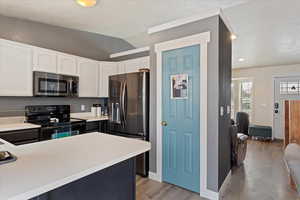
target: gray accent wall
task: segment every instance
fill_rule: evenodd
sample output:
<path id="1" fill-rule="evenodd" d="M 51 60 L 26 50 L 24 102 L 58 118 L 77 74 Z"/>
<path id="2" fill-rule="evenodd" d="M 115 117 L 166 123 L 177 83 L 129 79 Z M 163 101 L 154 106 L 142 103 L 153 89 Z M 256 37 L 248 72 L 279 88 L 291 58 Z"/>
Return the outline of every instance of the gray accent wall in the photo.
<path id="1" fill-rule="evenodd" d="M 194 22 L 170 29 L 149 35 L 145 39 L 147 44 L 151 44 L 150 57 L 150 134 L 150 140 L 152 144 L 152 148 L 150 154 L 150 171 L 156 172 L 156 139 L 156 105 L 161 102 L 156 102 L 156 88 L 157 84 L 156 73 L 157 70 L 156 65 L 156 55 L 154 49 L 154 45 L 161 42 L 172 40 L 208 31 L 211 32 L 211 40 L 208 46 L 208 119 L 208 150 L 207 154 L 208 160 L 207 164 L 208 168 L 207 180 L 208 182 L 208 188 L 214 191 L 219 191 L 219 125 L 219 52 L 219 28 L 220 16 L 214 16 L 198 21 Z"/>
<path id="2" fill-rule="evenodd" d="M 27 44 L 54 50 L 79 56 L 93 59 L 98 60 L 105 60 L 109 59 L 110 54 L 128 50 L 135 48 L 123 39 L 112 37 L 94 33 L 87 32 L 66 28 L 50 25 L 32 21 L 26 20 L 0 15 L 0 38 L 11 40 Z"/>
<path id="3" fill-rule="evenodd" d="M 167 30 L 150 35 L 149 39 L 152 44 L 150 54 L 151 58 L 150 63 L 151 68 L 150 81 L 151 88 L 150 91 L 151 100 L 150 127 L 151 127 L 150 136 L 152 144 L 152 151 L 150 155 L 150 171 L 156 171 L 156 104 L 161 102 L 156 102 L 156 63 L 156 56 L 154 50 L 154 44 L 165 41 L 172 40 L 187 36 L 209 31 L 211 32 L 211 41 L 208 45 L 208 116 L 208 141 L 209 147 L 208 152 L 208 187 L 213 190 L 218 191 L 218 138 L 218 87 L 218 44 L 219 40 L 218 35 L 218 25 L 219 17 L 217 16 L 212 17 Z"/>
<path id="4" fill-rule="evenodd" d="M 71 107 L 71 112 L 82 112 L 81 109 L 81 105 L 85 105 L 86 109 L 84 110 L 87 112 L 91 110 L 91 106 L 94 104 L 100 104 L 104 105 L 106 99 L 94 98 L 60 98 L 54 97 L 50 98 L 46 97 L 0 97 L 0 117 L 20 116 L 24 116 L 24 114 L 25 106 L 30 105 L 70 105 Z"/>
<path id="5" fill-rule="evenodd" d="M 231 34 L 230 32 L 222 20 L 220 18 L 219 25 L 219 106 L 223 106 L 225 111 L 224 115 L 219 117 L 219 174 L 219 178 L 218 182 L 219 182 L 218 188 L 220 189 L 225 179 L 231 168 L 231 134 L 230 130 L 231 122 L 231 114 L 227 112 L 228 105 L 231 108 L 231 90 L 232 68 L 232 42 L 230 38 Z"/>

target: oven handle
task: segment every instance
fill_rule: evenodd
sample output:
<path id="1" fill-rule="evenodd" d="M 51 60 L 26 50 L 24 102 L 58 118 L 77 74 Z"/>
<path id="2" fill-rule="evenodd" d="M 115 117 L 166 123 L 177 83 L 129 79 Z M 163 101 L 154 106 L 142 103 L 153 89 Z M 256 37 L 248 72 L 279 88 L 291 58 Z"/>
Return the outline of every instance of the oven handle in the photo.
<path id="1" fill-rule="evenodd" d="M 69 92 L 68 96 L 72 96 L 73 92 L 73 80 L 69 80 L 71 81 L 68 81 L 68 94 Z"/>
<path id="2" fill-rule="evenodd" d="M 62 125 L 60 126 L 43 127 L 42 130 L 42 131 L 45 130 L 52 130 L 64 128 L 72 128 L 72 125 Z"/>

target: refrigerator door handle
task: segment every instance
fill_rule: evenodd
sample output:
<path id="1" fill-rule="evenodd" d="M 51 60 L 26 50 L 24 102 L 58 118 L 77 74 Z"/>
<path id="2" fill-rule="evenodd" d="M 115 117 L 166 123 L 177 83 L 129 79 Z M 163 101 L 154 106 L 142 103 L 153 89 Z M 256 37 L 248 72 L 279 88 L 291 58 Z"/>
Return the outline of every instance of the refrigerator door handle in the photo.
<path id="1" fill-rule="evenodd" d="M 124 122 L 123 117 L 124 119 L 123 114 L 123 88 L 124 82 L 121 82 L 120 91 L 120 100 L 119 98 L 120 105 L 120 110 L 119 108 L 120 112 L 120 123 L 123 127 L 124 126 Z"/>
<path id="2" fill-rule="evenodd" d="M 122 104 L 123 118 L 125 126 L 127 124 L 126 115 L 126 104 L 127 106 L 126 97 L 125 99 L 126 93 L 127 84 L 125 81 L 123 85 L 122 98 Z"/>
<path id="3" fill-rule="evenodd" d="M 120 124 L 121 123 L 120 112 L 120 104 L 118 103 L 116 103 L 116 121 L 115 119 L 116 123 Z"/>
<path id="4" fill-rule="evenodd" d="M 111 113 L 111 117 L 110 121 L 114 122 L 115 121 L 114 116 L 114 103 L 111 104 L 112 109 Z"/>
<path id="5" fill-rule="evenodd" d="M 73 81 L 68 81 L 68 96 L 71 96 L 72 95 L 73 87 Z"/>

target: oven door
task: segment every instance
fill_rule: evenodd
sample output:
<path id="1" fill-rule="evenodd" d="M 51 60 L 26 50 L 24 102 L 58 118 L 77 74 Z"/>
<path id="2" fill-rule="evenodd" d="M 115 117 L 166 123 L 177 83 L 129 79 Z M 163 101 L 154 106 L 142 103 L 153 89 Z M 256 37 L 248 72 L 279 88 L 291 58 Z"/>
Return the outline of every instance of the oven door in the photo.
<path id="1" fill-rule="evenodd" d="M 49 127 L 43 127 L 41 130 L 41 136 L 40 140 L 44 141 L 45 140 L 57 139 L 71 136 L 78 135 L 80 134 L 80 130 L 74 127 L 73 128 L 71 124 L 66 124 L 68 125 L 64 125 Z"/>
<path id="2" fill-rule="evenodd" d="M 62 75 L 55 74 L 42 72 L 34 72 L 34 96 L 56 96 L 61 97 L 70 96 L 70 84 L 68 79 L 64 79 Z"/>

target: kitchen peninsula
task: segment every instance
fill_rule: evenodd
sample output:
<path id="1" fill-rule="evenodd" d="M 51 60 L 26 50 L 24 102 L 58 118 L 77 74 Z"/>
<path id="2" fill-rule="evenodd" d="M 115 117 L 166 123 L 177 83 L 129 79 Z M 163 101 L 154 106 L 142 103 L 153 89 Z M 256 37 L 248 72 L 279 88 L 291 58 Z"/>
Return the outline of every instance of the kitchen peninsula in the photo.
<path id="1" fill-rule="evenodd" d="M 0 139 L 3 145 L 0 145 L 0 150 L 6 150 L 17 156 L 17 161 L 11 163 L 0 165 L 0 200 L 23 200 L 27 199 L 38 200 L 56 200 L 60 199 L 69 200 L 95 199 L 124 200 L 135 200 L 135 156 L 150 150 L 150 143 L 148 142 L 98 133 L 90 133 L 88 134 L 80 135 L 58 139 L 45 141 L 17 146 Z"/>

